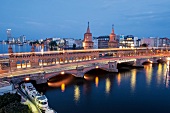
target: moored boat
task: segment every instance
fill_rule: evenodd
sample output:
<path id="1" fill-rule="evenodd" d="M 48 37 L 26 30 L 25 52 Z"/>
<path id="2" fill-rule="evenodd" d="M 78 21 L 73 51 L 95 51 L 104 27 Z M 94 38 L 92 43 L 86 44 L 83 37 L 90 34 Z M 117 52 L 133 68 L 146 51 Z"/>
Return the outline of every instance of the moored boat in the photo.
<path id="1" fill-rule="evenodd" d="M 35 88 L 31 83 L 23 83 L 22 85 L 21 83 L 21 88 L 24 93 L 28 95 L 28 96 L 35 104 L 42 112 L 47 113 L 56 113 L 53 109 L 49 108 L 48 104 L 48 100 L 45 95 L 41 95 Z"/>

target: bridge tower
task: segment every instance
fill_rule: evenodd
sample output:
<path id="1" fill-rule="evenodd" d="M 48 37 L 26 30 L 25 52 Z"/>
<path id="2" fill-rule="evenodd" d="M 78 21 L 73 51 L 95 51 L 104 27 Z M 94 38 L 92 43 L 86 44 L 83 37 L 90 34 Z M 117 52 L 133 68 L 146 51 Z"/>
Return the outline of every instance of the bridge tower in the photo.
<path id="1" fill-rule="evenodd" d="M 84 49 L 92 49 L 93 48 L 93 44 L 94 44 L 92 40 L 92 33 L 90 33 L 90 30 L 89 23 L 88 21 L 88 25 L 86 33 L 84 35 L 83 45 Z"/>
<path id="2" fill-rule="evenodd" d="M 116 34 L 114 32 L 114 25 L 112 25 L 112 31 L 110 35 L 110 40 L 109 38 L 108 47 L 111 48 L 115 48 L 119 45 L 118 44 L 116 40 Z"/>

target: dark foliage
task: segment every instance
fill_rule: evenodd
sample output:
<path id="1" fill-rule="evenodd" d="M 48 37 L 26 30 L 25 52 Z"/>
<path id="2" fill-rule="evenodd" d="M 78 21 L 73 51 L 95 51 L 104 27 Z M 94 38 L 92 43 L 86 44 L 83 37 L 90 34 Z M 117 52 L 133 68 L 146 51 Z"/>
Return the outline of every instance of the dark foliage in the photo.
<path id="1" fill-rule="evenodd" d="M 5 94 L 1 96 L 0 97 L 0 113 L 31 113 L 31 112 L 28 107 L 29 106 L 23 105 L 19 102 L 21 101 L 21 96 L 16 93 L 17 94 L 12 94 L 8 93 L 6 94 Z"/>

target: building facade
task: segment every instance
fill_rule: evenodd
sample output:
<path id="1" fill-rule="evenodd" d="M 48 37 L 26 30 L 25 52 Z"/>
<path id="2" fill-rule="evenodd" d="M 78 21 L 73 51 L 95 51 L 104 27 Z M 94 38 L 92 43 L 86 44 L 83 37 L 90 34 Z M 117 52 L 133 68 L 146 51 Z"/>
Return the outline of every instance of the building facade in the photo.
<path id="1" fill-rule="evenodd" d="M 94 42 L 95 40 L 95 45 L 98 44 L 98 48 L 100 49 L 104 48 L 108 48 L 108 46 L 109 38 L 111 37 L 107 36 L 101 36 L 97 37 L 93 37 Z M 97 42 L 96 43 L 96 41 L 97 41 Z M 97 47 L 97 46 L 96 45 L 96 47 Z"/>
<path id="2" fill-rule="evenodd" d="M 159 47 L 169 47 L 170 45 L 170 39 L 168 38 L 159 38 Z"/>

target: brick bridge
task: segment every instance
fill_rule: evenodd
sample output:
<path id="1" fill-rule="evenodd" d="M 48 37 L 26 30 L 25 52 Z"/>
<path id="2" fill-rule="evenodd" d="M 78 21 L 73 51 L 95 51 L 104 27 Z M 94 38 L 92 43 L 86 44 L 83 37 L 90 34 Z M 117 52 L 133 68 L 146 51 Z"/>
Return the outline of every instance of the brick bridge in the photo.
<path id="1" fill-rule="evenodd" d="M 64 74 L 66 73 L 71 74 L 77 77 L 84 77 L 84 74 L 89 71 L 93 69 L 99 68 L 110 72 L 118 72 L 117 65 L 118 64 L 124 62 L 130 62 L 134 64 L 134 66 L 139 66 L 141 67 L 143 62 L 147 62 L 156 63 L 158 59 L 167 60 L 166 58 L 170 55 L 169 51 L 166 49 L 155 49 L 151 48 L 151 49 L 146 48 L 126 49 L 101 49 L 93 50 L 95 49 L 87 50 L 72 50 L 56 52 L 35 52 L 32 48 L 32 52 L 22 53 L 13 53 L 10 47 L 9 50 L 9 60 L 10 65 L 9 69 L 6 69 L 8 73 L 4 73 L 0 74 L 1 80 L 11 80 L 16 83 L 18 83 L 25 80 L 26 79 L 32 80 L 36 80 L 37 83 L 42 83 L 47 82 L 47 80 L 59 74 Z M 112 55 L 108 56 L 104 56 L 105 53 L 109 53 Z"/>

